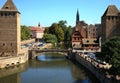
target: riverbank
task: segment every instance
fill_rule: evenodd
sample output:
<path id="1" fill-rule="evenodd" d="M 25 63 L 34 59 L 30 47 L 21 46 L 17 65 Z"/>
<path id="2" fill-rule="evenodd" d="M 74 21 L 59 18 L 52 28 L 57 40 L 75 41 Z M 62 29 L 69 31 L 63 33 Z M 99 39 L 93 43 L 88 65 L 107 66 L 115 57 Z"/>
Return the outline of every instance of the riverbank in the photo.
<path id="1" fill-rule="evenodd" d="M 104 71 L 108 69 L 109 69 L 110 65 L 109 64 L 103 65 L 96 62 L 90 58 L 86 56 L 83 54 L 76 53 L 72 56 L 74 56 L 74 59 L 85 67 L 91 72 L 99 79 L 101 83 L 120 83 L 120 80 L 116 80 L 116 78 L 115 77 L 111 77 Z"/>
<path id="2" fill-rule="evenodd" d="M 21 51 L 15 56 L 1 57 L 0 58 L 0 68 L 4 68 L 6 67 L 9 68 L 7 67 L 12 67 L 16 65 L 19 65 L 26 62 L 27 60 L 28 62 L 28 48 L 23 48 L 25 49 L 21 49 Z"/>

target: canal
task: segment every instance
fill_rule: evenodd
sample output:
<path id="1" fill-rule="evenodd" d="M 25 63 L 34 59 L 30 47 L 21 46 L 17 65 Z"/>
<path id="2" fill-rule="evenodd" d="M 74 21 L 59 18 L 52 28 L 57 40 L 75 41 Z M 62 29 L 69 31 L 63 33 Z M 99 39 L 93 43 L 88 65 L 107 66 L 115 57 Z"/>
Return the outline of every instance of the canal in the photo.
<path id="1" fill-rule="evenodd" d="M 99 83 L 99 81 L 87 70 L 82 66 L 75 62 L 74 63 L 66 59 L 63 55 L 51 53 L 47 54 L 42 54 L 39 56 L 38 56 L 36 60 L 30 60 L 26 63 L 19 66 L 12 67 L 3 69 L 0 70 L 0 83 Z"/>

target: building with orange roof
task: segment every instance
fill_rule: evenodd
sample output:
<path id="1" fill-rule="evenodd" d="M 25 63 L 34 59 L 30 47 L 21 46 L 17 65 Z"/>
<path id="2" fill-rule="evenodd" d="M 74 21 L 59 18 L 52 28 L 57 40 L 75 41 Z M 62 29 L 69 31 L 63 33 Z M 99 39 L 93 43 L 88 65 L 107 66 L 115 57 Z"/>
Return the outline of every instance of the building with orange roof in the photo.
<path id="1" fill-rule="evenodd" d="M 83 21 L 79 21 L 79 13 L 77 10 L 76 19 L 76 25 L 73 29 L 72 34 L 72 48 L 74 49 L 81 50 L 79 49 L 84 50 L 86 50 L 86 52 L 100 52 L 100 46 L 101 48 L 100 42 L 102 42 L 98 40 L 100 40 L 97 35 L 96 32 L 97 34 L 96 27 L 92 25 L 89 25 Z"/>
<path id="2" fill-rule="evenodd" d="M 40 22 L 38 25 L 39 26 L 32 26 L 30 27 L 31 33 L 31 37 L 36 39 L 36 41 L 40 41 L 43 37 L 44 33 L 44 29 L 40 26 Z"/>

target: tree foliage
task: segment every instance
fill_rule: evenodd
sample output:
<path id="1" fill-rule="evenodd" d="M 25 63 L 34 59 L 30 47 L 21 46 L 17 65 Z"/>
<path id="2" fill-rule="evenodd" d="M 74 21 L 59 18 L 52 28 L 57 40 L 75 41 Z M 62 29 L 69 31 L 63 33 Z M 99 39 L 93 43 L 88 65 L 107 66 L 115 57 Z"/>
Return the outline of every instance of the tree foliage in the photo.
<path id="1" fill-rule="evenodd" d="M 44 34 L 43 39 L 45 42 L 50 43 L 57 43 L 57 39 L 55 35 L 51 34 Z"/>
<path id="2" fill-rule="evenodd" d="M 57 23 L 53 23 L 50 27 L 49 29 L 49 33 L 52 34 L 56 35 L 56 36 L 58 40 L 58 42 L 60 42 L 64 40 L 64 33 L 62 29 Z"/>
<path id="3" fill-rule="evenodd" d="M 31 32 L 29 28 L 30 27 L 28 27 L 24 25 L 25 26 L 21 26 L 21 40 L 25 40 L 30 39 L 30 36 Z"/>
<path id="4" fill-rule="evenodd" d="M 47 34 L 49 34 L 49 27 L 45 27 L 44 33 Z"/>
<path id="5" fill-rule="evenodd" d="M 45 33 L 48 34 L 52 34 L 56 36 L 58 41 L 58 42 L 62 42 L 67 45 L 64 46 L 69 47 L 71 46 L 71 39 L 72 31 L 72 27 L 70 26 L 65 25 L 67 24 L 67 21 L 62 20 L 57 23 L 53 23 L 50 27 L 46 27 L 45 29 Z"/>
<path id="6" fill-rule="evenodd" d="M 114 74 L 119 73 L 120 75 L 120 37 L 113 37 L 115 38 L 110 38 L 112 39 L 108 40 L 104 43 L 103 42 L 102 48 L 102 52 L 99 57 L 103 58 L 105 61 L 111 64 L 112 64 L 112 68 L 110 68 L 116 70 L 116 72 L 114 72 Z M 112 71 L 112 73 L 113 73 L 113 72 Z"/>

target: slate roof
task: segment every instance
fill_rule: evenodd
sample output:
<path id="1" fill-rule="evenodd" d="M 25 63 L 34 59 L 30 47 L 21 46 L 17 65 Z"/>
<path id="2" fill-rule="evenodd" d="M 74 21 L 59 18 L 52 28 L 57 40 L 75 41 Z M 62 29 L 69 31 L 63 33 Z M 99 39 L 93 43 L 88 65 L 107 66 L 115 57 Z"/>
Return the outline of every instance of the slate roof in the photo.
<path id="1" fill-rule="evenodd" d="M 118 15 L 120 12 L 115 5 L 109 5 L 104 14 L 102 15 L 105 16 L 118 16 Z"/>
<path id="2" fill-rule="evenodd" d="M 12 0 L 7 0 L 6 2 L 0 10 L 1 11 L 8 11 L 19 12 Z"/>

